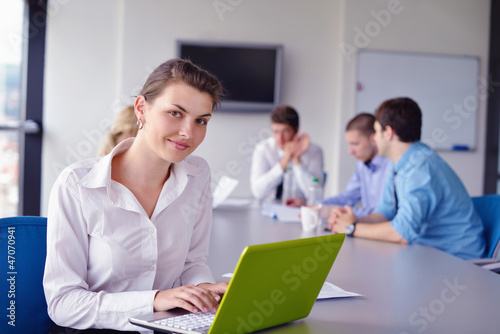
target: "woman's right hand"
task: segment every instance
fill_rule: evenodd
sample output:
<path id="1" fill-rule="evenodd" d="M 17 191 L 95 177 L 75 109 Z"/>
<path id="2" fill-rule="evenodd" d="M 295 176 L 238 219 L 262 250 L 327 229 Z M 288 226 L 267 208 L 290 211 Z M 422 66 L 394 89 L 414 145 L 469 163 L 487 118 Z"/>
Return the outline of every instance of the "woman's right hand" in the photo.
<path id="1" fill-rule="evenodd" d="M 193 285 L 187 285 L 167 290 L 158 291 L 154 299 L 154 311 L 164 311 L 176 308 L 181 308 L 191 312 L 198 312 L 200 311 L 205 313 L 211 311 L 215 313 L 217 310 L 221 297 L 202 287 Z"/>

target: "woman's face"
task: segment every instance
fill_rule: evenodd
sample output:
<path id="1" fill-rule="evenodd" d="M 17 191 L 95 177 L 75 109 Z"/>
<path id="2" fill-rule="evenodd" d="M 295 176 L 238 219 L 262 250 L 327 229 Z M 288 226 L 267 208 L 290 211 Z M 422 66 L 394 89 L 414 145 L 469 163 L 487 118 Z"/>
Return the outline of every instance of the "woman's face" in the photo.
<path id="1" fill-rule="evenodd" d="M 212 99 L 208 93 L 203 93 L 192 87 L 183 83 L 175 82 L 167 85 L 161 94 L 152 102 L 144 102 L 145 112 L 142 119 L 145 127 L 139 132 L 142 132 L 151 149 L 162 159 L 169 162 L 174 163 L 180 162 L 195 150 L 201 143 L 205 136 L 207 128 L 207 124 L 211 117 L 212 109 Z"/>

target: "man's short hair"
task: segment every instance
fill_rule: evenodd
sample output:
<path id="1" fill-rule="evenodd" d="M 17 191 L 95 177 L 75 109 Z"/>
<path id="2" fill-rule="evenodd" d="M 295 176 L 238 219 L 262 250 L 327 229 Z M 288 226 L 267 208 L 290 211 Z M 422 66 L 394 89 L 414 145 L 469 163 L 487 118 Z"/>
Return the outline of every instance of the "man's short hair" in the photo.
<path id="1" fill-rule="evenodd" d="M 390 99 L 383 102 L 378 108 L 375 113 L 376 120 L 382 126 L 382 130 L 384 130 L 386 126 L 390 126 L 402 142 L 412 142 L 419 141 L 421 137 L 422 116 L 421 111 L 417 103 L 411 99 L 406 97 L 400 98 Z"/>
<path id="2" fill-rule="evenodd" d="M 271 119 L 272 123 L 285 124 L 290 125 L 297 132 L 299 125 L 299 116 L 296 110 L 290 106 L 286 105 L 280 105 L 272 110 L 271 115 Z"/>
<path id="3" fill-rule="evenodd" d="M 371 114 L 367 113 L 360 113 L 348 122 L 346 128 L 346 132 L 356 130 L 360 132 L 364 137 L 369 137 L 375 132 L 374 128 L 375 116 Z"/>

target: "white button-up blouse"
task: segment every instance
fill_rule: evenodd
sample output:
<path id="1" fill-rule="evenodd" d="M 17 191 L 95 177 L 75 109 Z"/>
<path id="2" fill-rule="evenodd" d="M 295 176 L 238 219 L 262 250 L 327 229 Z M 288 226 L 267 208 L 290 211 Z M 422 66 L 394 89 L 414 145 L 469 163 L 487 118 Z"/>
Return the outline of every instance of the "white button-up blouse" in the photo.
<path id="1" fill-rule="evenodd" d="M 153 213 L 150 219 L 138 201 L 129 189 L 111 179 L 111 158 L 132 146 L 133 138 L 120 143 L 108 156 L 78 162 L 65 169 L 54 184 L 50 197 L 48 210 L 47 257 L 43 282 L 50 317 L 61 326 L 77 328 L 109 328 L 119 330 L 140 330 L 136 326 L 129 324 L 128 317 L 153 311 L 153 302 L 156 292 L 181 285 L 215 281 L 206 263 L 208 252 L 212 216 L 210 182 L 210 171 L 207 163 L 201 157 L 189 156 L 183 161 L 172 165 L 170 176 L 164 185 Z"/>

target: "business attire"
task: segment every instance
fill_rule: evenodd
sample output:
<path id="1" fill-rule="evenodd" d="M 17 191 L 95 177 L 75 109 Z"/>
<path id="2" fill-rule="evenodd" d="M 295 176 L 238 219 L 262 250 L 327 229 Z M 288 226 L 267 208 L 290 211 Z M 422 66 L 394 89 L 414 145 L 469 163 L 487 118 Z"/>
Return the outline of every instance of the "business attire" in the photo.
<path id="1" fill-rule="evenodd" d="M 182 285 L 215 281 L 206 263 L 212 218 L 210 182 L 210 171 L 207 163 L 199 157 L 189 156 L 183 161 L 172 165 L 170 176 L 163 186 L 154 211 L 150 219 L 131 191 L 123 185 L 111 179 L 111 161 L 114 156 L 127 150 L 134 143 L 132 138 L 121 142 L 109 155 L 79 162 L 70 166 L 63 171 L 54 184 L 48 205 L 47 258 L 43 283 L 50 317 L 59 325 L 78 329 L 93 328 L 105 328 L 129 331 L 136 331 L 140 328 L 127 322 L 130 316 L 153 312 L 153 302 L 156 292 Z"/>
<path id="2" fill-rule="evenodd" d="M 444 160 L 434 151 L 421 142 L 415 142 L 409 147 L 396 164 L 392 166 L 389 176 L 385 184 L 382 199 L 374 211 L 383 215 L 390 221 L 393 228 L 410 244 L 423 244 L 431 246 L 465 259 L 482 257 L 485 250 L 485 243 L 483 235 L 483 225 L 464 186 L 459 178 Z"/>
<path id="3" fill-rule="evenodd" d="M 346 205 L 353 206 L 353 212 L 358 217 L 363 217 L 369 215 L 376 207 L 381 197 L 383 188 L 390 168 L 392 164 L 390 160 L 377 154 L 370 162 L 359 162 L 356 166 L 355 172 L 348 183 L 344 191 L 334 197 L 326 198 L 322 201 L 322 205 L 329 205 L 342 206 Z M 354 206 L 359 203 L 359 206 Z"/>
<path id="4" fill-rule="evenodd" d="M 251 190 L 254 197 L 260 200 L 267 201 L 271 201 L 277 198 L 278 187 L 282 185 L 284 172 L 280 164 L 280 161 L 284 155 L 284 151 L 278 148 L 273 137 L 270 137 L 257 144 L 253 152 L 250 179 Z M 296 165 L 291 162 L 288 164 L 292 171 L 292 186 L 290 190 L 290 196 L 302 199 L 307 199 L 309 188 L 312 183 L 314 178 L 318 179 L 320 185 L 323 186 L 324 179 L 323 156 L 321 148 L 311 142 L 309 147 L 300 157 L 301 163 Z"/>

